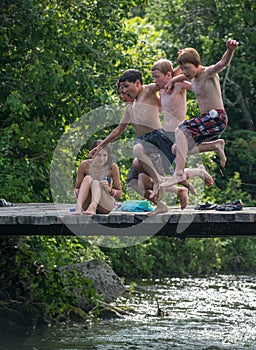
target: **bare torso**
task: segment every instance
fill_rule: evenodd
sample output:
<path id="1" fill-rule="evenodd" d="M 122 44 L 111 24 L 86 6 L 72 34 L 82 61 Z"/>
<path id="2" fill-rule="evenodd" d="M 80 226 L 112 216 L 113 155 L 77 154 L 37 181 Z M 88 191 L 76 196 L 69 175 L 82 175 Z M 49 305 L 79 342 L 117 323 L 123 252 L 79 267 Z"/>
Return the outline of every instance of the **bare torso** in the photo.
<path id="1" fill-rule="evenodd" d="M 131 121 L 133 124 L 136 132 L 138 136 L 144 135 L 154 130 L 161 129 L 162 127 L 159 116 L 159 108 L 160 106 L 159 99 L 156 94 L 156 92 L 152 89 L 150 85 L 146 85 L 138 95 L 135 101 L 130 105 Z"/>
<path id="2" fill-rule="evenodd" d="M 185 119 L 186 115 L 186 90 L 184 89 L 179 90 L 177 93 L 174 92 L 170 94 L 168 93 L 163 89 L 161 90 L 160 91 L 160 96 L 163 114 L 163 129 L 167 131 L 172 131 L 174 132 L 179 123 L 180 123 Z"/>
<path id="3" fill-rule="evenodd" d="M 191 82 L 192 84 L 192 88 L 196 96 L 200 111 L 201 114 L 204 114 L 208 112 L 212 109 L 224 109 L 219 79 L 219 75 L 215 73 L 209 77 L 207 73 L 207 68 L 203 68 L 203 73 L 197 77 L 193 78 Z"/>

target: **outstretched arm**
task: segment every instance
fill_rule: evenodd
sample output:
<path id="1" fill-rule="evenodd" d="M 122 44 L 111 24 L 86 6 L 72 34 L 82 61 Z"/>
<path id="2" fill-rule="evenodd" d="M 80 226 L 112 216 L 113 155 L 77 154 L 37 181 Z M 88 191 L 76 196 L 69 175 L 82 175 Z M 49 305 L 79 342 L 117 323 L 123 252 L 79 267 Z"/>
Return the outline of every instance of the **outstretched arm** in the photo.
<path id="1" fill-rule="evenodd" d="M 231 61 L 233 57 L 235 49 L 236 49 L 239 44 L 240 43 L 235 40 L 231 39 L 228 39 L 226 43 L 227 50 L 226 50 L 221 59 L 221 60 L 214 65 L 211 66 L 206 69 L 207 74 L 210 75 L 217 73 L 221 71 L 230 64 Z"/>
<path id="2" fill-rule="evenodd" d="M 192 86 L 191 82 L 187 81 L 184 81 L 180 82 L 176 82 L 173 87 L 172 93 L 174 94 L 178 94 L 182 89 L 188 90 L 192 90 Z"/>
<path id="3" fill-rule="evenodd" d="M 88 157 L 92 157 L 94 156 L 105 146 L 119 137 L 124 131 L 128 125 L 130 121 L 131 117 L 129 111 L 128 113 L 128 109 L 129 105 L 128 105 L 125 110 L 125 111 L 124 115 L 120 121 L 119 125 L 103 140 L 101 142 L 98 146 L 94 148 L 89 152 Z"/>
<path id="4" fill-rule="evenodd" d="M 179 75 L 172 78 L 165 86 L 165 91 L 169 93 L 171 93 L 173 88 L 173 85 L 177 82 L 182 82 L 188 79 L 187 78 L 184 74 L 179 74 Z"/>

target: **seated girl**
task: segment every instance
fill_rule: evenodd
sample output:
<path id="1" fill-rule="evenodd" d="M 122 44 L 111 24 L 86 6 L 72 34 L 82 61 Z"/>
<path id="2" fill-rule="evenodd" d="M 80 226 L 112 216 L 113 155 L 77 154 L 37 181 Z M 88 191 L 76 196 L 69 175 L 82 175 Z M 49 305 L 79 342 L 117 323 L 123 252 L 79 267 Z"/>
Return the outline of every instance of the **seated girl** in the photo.
<path id="1" fill-rule="evenodd" d="M 78 169 L 75 187 L 74 194 L 77 199 L 77 202 L 74 214 L 78 215 L 82 213 L 87 215 L 104 214 L 109 214 L 114 207 L 115 198 L 120 199 L 122 196 L 122 188 L 120 178 L 119 167 L 113 160 L 111 149 L 109 145 L 107 145 L 99 151 L 95 157 L 81 162 Z M 92 148 L 93 149 L 101 142 L 96 140 Z"/>

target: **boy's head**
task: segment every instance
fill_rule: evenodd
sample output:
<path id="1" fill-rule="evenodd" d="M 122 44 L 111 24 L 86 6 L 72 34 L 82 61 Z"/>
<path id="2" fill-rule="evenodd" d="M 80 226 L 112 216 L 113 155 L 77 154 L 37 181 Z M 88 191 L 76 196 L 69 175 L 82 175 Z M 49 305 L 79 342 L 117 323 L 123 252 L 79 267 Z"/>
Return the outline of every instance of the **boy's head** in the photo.
<path id="1" fill-rule="evenodd" d="M 120 76 L 117 83 L 118 91 L 125 95 L 129 96 L 129 101 L 128 98 L 123 99 L 123 101 L 128 102 L 130 102 L 134 100 L 143 87 L 142 75 L 141 72 L 135 69 L 128 69 Z"/>
<path id="2" fill-rule="evenodd" d="M 133 102 L 133 101 L 129 94 L 128 93 L 124 93 L 123 88 L 124 87 L 120 84 L 119 79 L 116 83 L 116 87 L 118 91 L 120 97 L 123 102 L 128 103 Z"/>
<path id="3" fill-rule="evenodd" d="M 122 83 L 126 82 L 130 82 L 134 83 L 138 80 L 141 84 L 143 84 L 142 77 L 142 75 L 140 71 L 135 69 L 128 69 L 120 76 L 118 80 L 119 84 Z"/>
<path id="4" fill-rule="evenodd" d="M 193 48 L 186 48 L 184 49 L 179 51 L 178 56 L 178 64 L 181 66 L 185 65 L 186 63 L 190 63 L 197 67 L 201 64 L 200 56 L 198 52 Z"/>
<path id="5" fill-rule="evenodd" d="M 162 89 L 173 76 L 174 74 L 173 65 L 172 67 L 172 62 L 166 59 L 160 59 L 152 66 L 151 71 L 152 76 L 154 80 L 154 82 L 159 89 Z"/>
<path id="6" fill-rule="evenodd" d="M 162 74 L 167 75 L 165 74 L 169 73 L 173 74 L 173 67 L 172 62 L 166 59 L 160 59 L 152 66 L 151 71 L 152 72 L 157 70 L 161 72 Z"/>

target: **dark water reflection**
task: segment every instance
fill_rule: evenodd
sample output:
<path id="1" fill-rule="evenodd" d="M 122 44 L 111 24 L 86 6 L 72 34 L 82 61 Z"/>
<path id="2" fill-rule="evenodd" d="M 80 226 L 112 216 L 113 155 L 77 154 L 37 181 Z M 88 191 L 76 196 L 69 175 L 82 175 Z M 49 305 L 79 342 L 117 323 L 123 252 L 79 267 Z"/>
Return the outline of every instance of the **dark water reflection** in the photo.
<path id="1" fill-rule="evenodd" d="M 160 350 L 176 349 L 181 350 L 217 350 L 224 349 L 233 350 L 256 349 L 256 278 L 247 276 L 218 276 L 213 278 L 182 279 L 178 278 L 159 280 L 145 280 L 140 282 L 141 292 L 128 299 L 120 299 L 118 303 L 132 307 L 139 313 L 135 316 L 102 321 L 97 324 L 85 325 L 77 324 L 67 325 L 63 324 L 42 330 L 37 330 L 31 335 L 24 339 L 2 339 L 1 350 L 108 350 L 145 350 L 149 349 Z M 157 306 L 157 300 L 162 310 L 168 313 L 168 316 L 160 317 L 155 317 Z"/>

